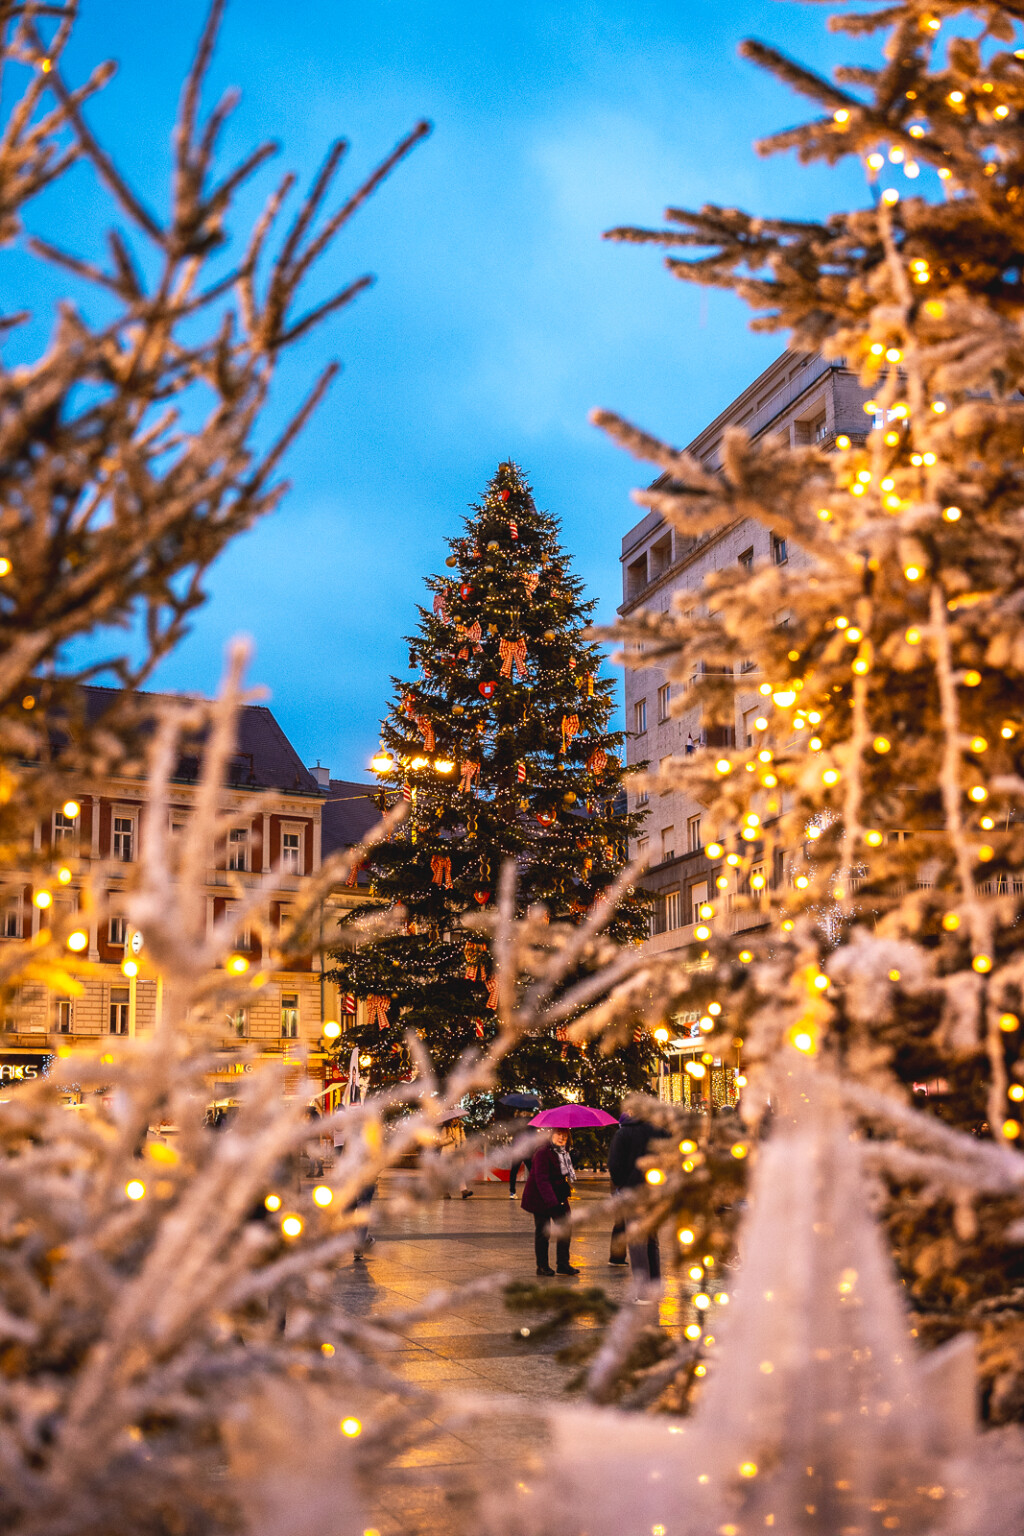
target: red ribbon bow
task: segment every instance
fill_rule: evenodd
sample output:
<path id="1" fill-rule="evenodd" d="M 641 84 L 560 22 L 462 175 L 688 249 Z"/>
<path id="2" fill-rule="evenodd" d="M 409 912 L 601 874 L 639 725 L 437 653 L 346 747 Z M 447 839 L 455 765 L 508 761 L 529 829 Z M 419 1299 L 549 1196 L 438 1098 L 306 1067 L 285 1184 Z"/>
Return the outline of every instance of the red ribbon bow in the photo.
<path id="1" fill-rule="evenodd" d="M 430 752 L 435 751 L 435 734 L 430 720 L 425 715 L 418 715 L 414 717 L 414 722 L 423 738 L 425 751 Z"/>
<path id="2" fill-rule="evenodd" d="M 471 790 L 472 779 L 478 775 L 480 768 L 480 763 L 468 760 L 463 763 L 461 773 L 460 784 L 460 788 L 469 794 Z"/>
<path id="3" fill-rule="evenodd" d="M 452 888 L 451 869 L 451 858 L 439 855 L 431 856 L 432 882 L 447 888 Z"/>
<path id="4" fill-rule="evenodd" d="M 511 679 L 513 668 L 517 669 L 520 680 L 526 677 L 526 638 L 520 637 L 514 641 L 506 639 L 499 640 L 499 652 L 502 662 L 501 675 Z"/>
<path id="5" fill-rule="evenodd" d="M 387 996 L 372 994 L 366 998 L 367 1016 L 367 1024 L 371 1026 L 376 1022 L 380 1030 L 385 1029 L 389 1023 L 388 1015 L 391 999 Z"/>
<path id="6" fill-rule="evenodd" d="M 569 745 L 579 730 L 579 716 L 575 714 L 563 716 L 561 721 L 562 743 L 561 752 L 565 753 Z"/>

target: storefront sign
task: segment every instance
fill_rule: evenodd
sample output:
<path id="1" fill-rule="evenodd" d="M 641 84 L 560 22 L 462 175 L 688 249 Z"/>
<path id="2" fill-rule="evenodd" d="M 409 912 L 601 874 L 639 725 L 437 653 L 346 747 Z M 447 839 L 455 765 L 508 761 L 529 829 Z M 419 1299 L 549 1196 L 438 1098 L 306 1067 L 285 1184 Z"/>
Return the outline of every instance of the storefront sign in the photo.
<path id="1" fill-rule="evenodd" d="M 0 1054 L 0 1085 L 31 1081 L 47 1075 L 53 1059 L 51 1054 L 6 1054 Z"/>

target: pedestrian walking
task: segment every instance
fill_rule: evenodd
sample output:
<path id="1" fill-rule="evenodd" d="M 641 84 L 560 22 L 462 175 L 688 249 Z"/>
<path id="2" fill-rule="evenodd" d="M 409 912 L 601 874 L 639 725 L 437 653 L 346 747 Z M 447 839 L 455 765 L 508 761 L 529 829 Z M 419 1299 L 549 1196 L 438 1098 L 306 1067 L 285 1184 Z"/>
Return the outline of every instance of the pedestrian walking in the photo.
<path id="1" fill-rule="evenodd" d="M 511 1199 L 516 1199 L 516 1189 L 518 1174 L 525 1165 L 528 1177 L 531 1168 L 533 1155 L 541 1139 L 537 1132 L 525 1132 L 522 1136 L 515 1138 L 523 1144 L 524 1150 L 517 1155 L 510 1168 L 509 1194 Z"/>
<path id="2" fill-rule="evenodd" d="M 650 1144 L 661 1133 L 649 1122 L 623 1113 L 609 1148 L 608 1167 L 611 1180 L 616 1192 L 640 1187 L 645 1181 L 645 1174 L 638 1166 L 638 1162 L 647 1155 Z M 657 1232 L 652 1232 L 647 1238 L 628 1242 L 626 1246 L 633 1279 L 647 1284 L 660 1279 L 660 1250 Z M 615 1256 L 616 1231 L 613 1231 L 611 1263 L 620 1262 Z M 617 1230 L 624 1234 L 625 1222 L 617 1223 Z"/>
<path id="3" fill-rule="evenodd" d="M 568 1220 L 572 1190 L 576 1177 L 568 1149 L 569 1133 L 564 1130 L 553 1130 L 550 1138 L 535 1149 L 522 1198 L 522 1208 L 534 1217 L 536 1270 L 538 1275 L 549 1276 L 556 1274 L 577 1277 L 579 1270 L 570 1264 L 570 1238 L 568 1234 L 556 1237 L 556 1271 L 549 1266 L 549 1241 L 551 1224 Z"/>

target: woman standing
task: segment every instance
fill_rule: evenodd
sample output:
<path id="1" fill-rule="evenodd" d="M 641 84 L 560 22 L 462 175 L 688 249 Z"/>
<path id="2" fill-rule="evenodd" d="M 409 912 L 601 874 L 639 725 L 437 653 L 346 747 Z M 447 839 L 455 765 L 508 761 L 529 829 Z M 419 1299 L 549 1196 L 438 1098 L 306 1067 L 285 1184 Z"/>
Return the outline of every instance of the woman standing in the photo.
<path id="1" fill-rule="evenodd" d="M 549 1265 L 549 1246 L 550 1224 L 568 1219 L 572 1189 L 576 1176 L 568 1151 L 569 1133 L 564 1130 L 553 1130 L 550 1141 L 540 1145 L 534 1153 L 530 1170 L 522 1196 L 522 1208 L 534 1216 L 536 1268 L 538 1275 L 550 1276 L 556 1273 Z M 569 1263 L 570 1238 L 568 1234 L 556 1238 L 557 1274 L 576 1277 L 580 1272 Z"/>

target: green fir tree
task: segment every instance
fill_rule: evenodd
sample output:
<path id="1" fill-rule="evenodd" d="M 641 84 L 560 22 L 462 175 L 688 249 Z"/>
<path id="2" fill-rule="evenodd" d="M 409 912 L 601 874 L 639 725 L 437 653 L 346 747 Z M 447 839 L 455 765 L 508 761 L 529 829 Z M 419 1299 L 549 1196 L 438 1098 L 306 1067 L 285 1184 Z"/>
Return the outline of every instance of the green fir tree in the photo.
<path id="1" fill-rule="evenodd" d="M 373 1083 L 387 1083 L 408 1071 L 404 1032 L 417 1030 L 439 1070 L 446 1070 L 468 1046 L 494 1036 L 495 983 L 486 935 L 462 926 L 462 917 L 493 904 L 502 864 L 512 858 L 517 866 L 519 912 L 541 902 L 554 922 L 579 923 L 621 869 L 641 818 L 626 811 L 620 757 L 624 734 L 609 730 L 615 683 L 600 676 L 601 652 L 584 638 L 592 609 L 559 541 L 557 520 L 536 508 L 529 485 L 514 463 L 502 463 L 459 538 L 450 540 L 449 575 L 428 577 L 432 608 L 421 607 L 418 633 L 409 639 L 413 680 L 394 679 L 395 699 L 382 728 L 385 793 L 409 800 L 409 820 L 367 860 L 372 904 L 400 904 L 408 914 L 405 930 L 352 953 L 340 954 L 334 978 L 345 991 L 370 1000 L 371 1019 L 358 1042 L 374 1057 Z M 526 1039 L 503 1067 L 503 1086 L 535 1087 L 555 1098 L 567 1088 L 592 1102 L 610 1102 L 645 1084 L 653 1054 L 646 1036 L 606 1057 L 549 1035 Z M 621 943 L 647 934 L 645 897 L 634 890 L 622 901 L 609 931 Z"/>

